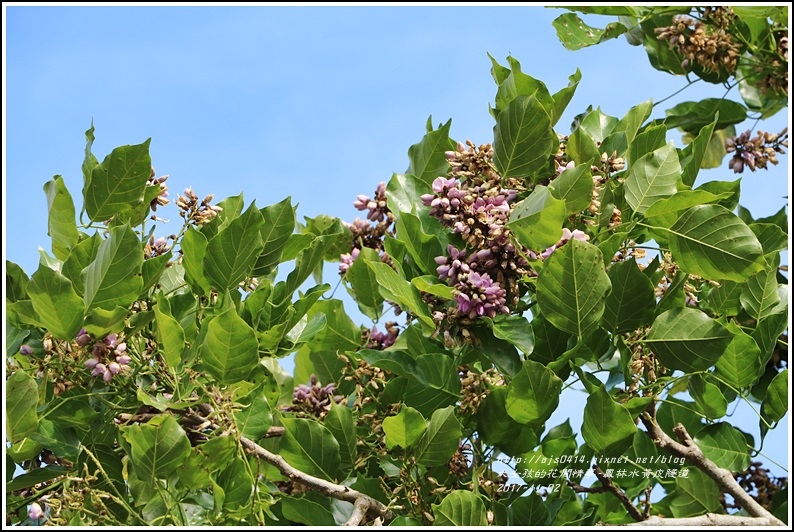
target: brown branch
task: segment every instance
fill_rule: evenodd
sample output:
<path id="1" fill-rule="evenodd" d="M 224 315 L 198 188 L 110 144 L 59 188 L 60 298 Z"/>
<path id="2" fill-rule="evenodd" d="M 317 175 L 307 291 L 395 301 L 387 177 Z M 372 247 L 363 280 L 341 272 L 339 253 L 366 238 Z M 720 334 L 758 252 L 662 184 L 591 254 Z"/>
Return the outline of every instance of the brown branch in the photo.
<path id="1" fill-rule="evenodd" d="M 775 517 L 748 494 L 736 481 L 731 472 L 719 466 L 707 458 L 695 443 L 682 424 L 678 424 L 673 430 L 680 443 L 674 440 L 661 429 L 655 418 L 655 410 L 650 406 L 641 416 L 642 421 L 654 443 L 661 449 L 666 450 L 684 459 L 702 471 L 716 482 L 722 491 L 730 495 L 753 517 L 766 519 L 772 524 L 779 526 L 786 526 L 783 522 Z"/>
<path id="2" fill-rule="evenodd" d="M 706 526 L 750 527 L 769 526 L 779 526 L 783 524 L 774 517 L 752 517 L 709 513 L 704 515 L 694 517 L 678 518 L 666 518 L 655 516 L 649 518 L 643 521 L 626 525 L 627 526 L 689 526 L 693 527 Z"/>
<path id="3" fill-rule="evenodd" d="M 350 517 L 342 526 L 358 526 L 364 523 L 368 511 L 370 507 L 370 504 L 368 500 L 363 498 L 358 498 L 354 504 L 354 510 Z"/>
<path id="4" fill-rule="evenodd" d="M 369 516 L 389 521 L 394 517 L 392 511 L 382 503 L 371 497 L 346 486 L 333 483 L 310 475 L 299 470 L 288 464 L 284 458 L 265 449 L 249 439 L 241 436 L 240 441 L 246 450 L 274 466 L 283 474 L 291 480 L 298 482 L 313 490 L 325 495 L 339 500 L 353 503 L 355 506 L 353 514 L 346 524 L 357 524 L 350 522 L 355 518 L 361 519 L 359 515 L 366 504 L 363 517 Z"/>
<path id="5" fill-rule="evenodd" d="M 592 467 L 594 472 L 604 488 L 610 493 L 612 493 L 621 503 L 635 521 L 641 521 L 645 518 L 642 514 L 621 489 L 612 482 L 611 478 L 606 475 L 596 463 Z"/>

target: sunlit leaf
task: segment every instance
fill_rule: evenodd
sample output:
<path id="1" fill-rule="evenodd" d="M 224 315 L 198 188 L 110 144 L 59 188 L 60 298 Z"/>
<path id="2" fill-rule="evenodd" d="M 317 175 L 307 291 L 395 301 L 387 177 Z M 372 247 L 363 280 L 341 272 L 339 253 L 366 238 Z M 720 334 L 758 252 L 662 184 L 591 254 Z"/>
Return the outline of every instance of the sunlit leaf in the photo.
<path id="1" fill-rule="evenodd" d="M 557 32 L 557 35 L 564 47 L 569 50 L 577 50 L 613 39 L 626 32 L 627 28 L 622 24 L 615 22 L 609 23 L 604 29 L 594 28 L 587 25 L 574 13 L 566 13 L 556 18 L 552 23 Z"/>
<path id="2" fill-rule="evenodd" d="M 340 458 L 339 444 L 328 429 L 314 420 L 293 418 L 285 418 L 281 420 L 285 428 L 285 432 L 280 441 L 279 452 L 289 464 L 306 473 L 331 481 L 335 479 L 339 470 Z"/>
<path id="3" fill-rule="evenodd" d="M 6 399 L 5 404 L 6 432 L 8 440 L 14 444 L 19 442 L 37 430 L 39 419 L 37 414 L 38 398 L 38 387 L 34 379 L 22 371 L 15 371 L 6 382 Z"/>
<path id="4" fill-rule="evenodd" d="M 211 320 L 207 326 L 207 332 L 201 347 L 202 362 L 209 373 L 221 382 L 228 384 L 237 382 L 246 378 L 259 361 L 257 337 L 252 328 L 240 318 L 232 307 Z"/>
<path id="5" fill-rule="evenodd" d="M 521 95 L 512 100 L 498 116 L 494 136 L 494 164 L 502 176 L 519 178 L 528 177 L 546 166 L 546 162 L 555 149 L 559 141 L 552 127 L 548 111 L 535 95 Z"/>
<path id="6" fill-rule="evenodd" d="M 750 456 L 745 437 L 739 430 L 727 423 L 716 423 L 703 428 L 692 438 L 706 457 L 720 467 L 732 472 L 743 472 L 750 464 Z"/>
<path id="7" fill-rule="evenodd" d="M 234 288 L 251 272 L 264 247 L 261 234 L 264 223 L 262 215 L 253 202 L 246 212 L 231 222 L 208 241 L 203 261 L 203 273 L 211 286 L 221 292 Z"/>
<path id="8" fill-rule="evenodd" d="M 534 250 L 542 250 L 555 244 L 559 241 L 562 233 L 562 224 L 569 217 L 565 201 L 557 198 L 547 187 L 540 185 L 535 187 L 532 193 L 513 208 L 508 226 L 522 245 Z"/>
<path id="9" fill-rule="evenodd" d="M 448 137 L 451 125 L 451 119 L 435 130 L 428 131 L 419 143 L 411 146 L 408 151 L 410 164 L 405 174 L 411 174 L 428 185 L 439 176 L 446 175 L 449 168 L 449 162 L 445 155 L 445 151 L 456 150 L 456 143 Z"/>
<path id="10" fill-rule="evenodd" d="M 428 423 L 427 428 L 416 445 L 416 459 L 419 464 L 430 466 L 446 464 L 458 449 L 462 432 L 461 424 L 455 416 L 455 406 L 449 406 L 434 411 Z"/>
<path id="11" fill-rule="evenodd" d="M 70 281 L 59 273 L 45 266 L 40 266 L 37 271 L 33 274 L 27 287 L 27 291 L 32 303 L 32 308 L 38 316 L 38 321 L 54 336 L 61 339 L 70 340 L 74 338 L 79 330 L 83 319 L 85 307 L 81 298 L 76 294 Z"/>
<path id="12" fill-rule="evenodd" d="M 563 383 L 551 369 L 537 362 L 526 359 L 522 368 L 508 384 L 505 405 L 506 411 L 513 419 L 519 423 L 537 426 L 542 425 L 556 409 L 559 403 L 559 396 L 562 389 Z"/>
<path id="13" fill-rule="evenodd" d="M 90 219 L 95 222 L 104 221 L 125 210 L 143 203 L 146 184 L 152 172 L 149 148 L 151 139 L 147 139 L 144 143 L 136 145 L 127 145 L 116 148 L 99 164 L 92 167 L 90 181 L 86 182 L 83 191 L 85 209 Z M 90 151 L 91 138 L 86 150 Z M 84 163 L 84 172 L 87 167 Z"/>
<path id="14" fill-rule="evenodd" d="M 427 423 L 419 411 L 407 406 L 403 405 L 397 415 L 386 417 L 383 421 L 383 430 L 386 436 L 386 444 L 388 449 L 392 449 L 395 447 L 400 447 L 404 449 L 408 449 L 418 442 L 427 429 Z"/>
<path id="15" fill-rule="evenodd" d="M 78 243 L 79 235 L 76 225 L 75 210 L 73 200 L 60 175 L 56 175 L 52 180 L 45 183 L 44 190 L 47 198 L 48 210 L 48 234 L 52 239 L 52 252 L 59 260 L 66 260 L 72 247 Z"/>
<path id="16" fill-rule="evenodd" d="M 474 527 L 487 525 L 487 520 L 485 504 L 476 494 L 470 491 L 455 490 L 444 497 L 440 504 L 433 504 L 432 507 L 435 519 L 434 526 L 455 526 Z"/>
<path id="17" fill-rule="evenodd" d="M 111 308 L 117 306 L 126 307 L 137 299 L 143 284 L 141 270 L 144 256 L 141 244 L 131 227 L 125 225 L 112 228 L 109 235 L 98 248 L 96 258 L 82 272 L 84 291 L 83 298 L 86 308 Z"/>
<path id="18" fill-rule="evenodd" d="M 730 331 L 717 321 L 698 310 L 690 308 L 675 308 L 660 314 L 654 321 L 645 341 L 668 369 L 679 369 L 685 372 L 692 372 L 705 370 L 716 363 L 725 351 L 733 337 Z"/>
<path id="19" fill-rule="evenodd" d="M 641 157 L 629 167 L 628 174 L 624 185 L 625 199 L 635 212 L 642 214 L 657 200 L 671 196 L 676 193 L 681 171 L 678 156 L 674 145 L 671 141 L 663 147 Z"/>

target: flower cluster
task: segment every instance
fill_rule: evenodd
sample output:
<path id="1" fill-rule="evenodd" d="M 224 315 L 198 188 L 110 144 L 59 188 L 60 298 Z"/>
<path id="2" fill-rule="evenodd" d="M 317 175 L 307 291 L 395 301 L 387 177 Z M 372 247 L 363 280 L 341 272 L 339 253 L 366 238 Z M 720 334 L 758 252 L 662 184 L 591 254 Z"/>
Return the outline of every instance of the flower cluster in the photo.
<path id="1" fill-rule="evenodd" d="M 750 138 L 751 133 L 749 129 L 736 137 L 725 139 L 725 149 L 727 153 L 735 153 L 729 162 L 729 168 L 736 173 L 742 173 L 747 166 L 754 172 L 756 168 L 767 169 L 768 163 L 778 164 L 777 154 L 786 154 L 784 148 L 788 148 L 787 127 L 780 134 L 773 134 L 766 132 L 758 131 L 757 136 Z"/>
<path id="2" fill-rule="evenodd" d="M 394 344 L 399 334 L 399 330 L 395 322 L 386 322 L 385 326 L 386 330 L 385 332 L 378 331 L 377 326 L 374 326 L 370 329 L 362 328 L 362 340 L 365 344 L 365 348 L 369 349 L 382 350 L 387 348 Z"/>
<path id="3" fill-rule="evenodd" d="M 432 184 L 432 192 L 421 196 L 422 203 L 430 209 L 430 214 L 455 233 L 460 234 L 469 249 L 459 249 L 450 244 L 447 249 L 447 256 L 436 257 L 438 277 L 455 289 L 456 313 L 453 317 L 438 309 L 433 312 L 435 321 L 440 322 L 450 317 L 459 321 L 473 320 L 481 316 L 493 317 L 498 314 L 511 312 L 507 304 L 517 305 L 519 295 L 517 281 L 527 270 L 528 263 L 514 245 L 507 225 L 512 211 L 511 202 L 516 199 L 520 185 L 519 180 L 508 180 L 505 186 L 491 163 L 494 149 L 488 144 L 477 147 L 470 140 L 465 145 L 459 142 L 457 151 L 445 152 L 451 168 L 449 175 L 436 178 Z"/>
<path id="4" fill-rule="evenodd" d="M 171 247 L 165 237 L 159 237 L 156 239 L 152 234 L 144 247 L 144 255 L 145 259 L 150 259 L 167 253 Z"/>
<path id="5" fill-rule="evenodd" d="M 118 335 L 114 333 L 106 336 L 104 339 L 95 341 L 91 350 L 92 356 L 85 363 L 85 367 L 91 371 L 92 376 L 102 376 L 103 380 L 108 383 L 112 380 L 113 376 L 118 374 L 128 366 L 131 360 L 130 356 L 126 354 L 127 345 L 123 342 L 118 343 Z M 87 333 L 85 329 L 81 329 L 76 338 L 76 342 L 79 346 L 84 347 L 88 346 L 93 340 L 91 336 Z"/>
<path id="6" fill-rule="evenodd" d="M 340 395 L 335 395 L 336 387 L 335 383 L 330 383 L 325 386 L 320 386 L 317 377 L 313 374 L 310 379 L 310 386 L 301 384 L 294 388 L 292 403 L 284 408 L 284 411 L 303 413 L 320 418 L 324 417 L 331 408 L 332 403 L 342 403 L 345 398 Z"/>
<path id="7" fill-rule="evenodd" d="M 155 178 L 156 173 L 153 167 L 151 174 L 146 184 L 148 186 L 159 186 L 160 190 L 159 194 L 150 203 L 150 207 L 152 211 L 156 211 L 158 206 L 163 206 L 169 203 L 168 197 L 169 195 L 167 186 L 165 183 L 169 176 L 167 175 Z"/>
<path id="8" fill-rule="evenodd" d="M 658 39 L 667 40 L 671 48 L 684 57 L 681 67 L 687 71 L 694 63 L 698 65 L 706 71 L 716 73 L 721 70 L 730 74 L 735 72 L 741 51 L 741 45 L 733 40 L 732 34 L 726 28 L 734 14 L 729 11 L 719 13 L 715 12 L 705 18 L 714 24 L 707 24 L 702 20 L 697 20 L 685 15 L 677 15 L 673 17 L 673 25 L 654 29 Z"/>
<path id="9" fill-rule="evenodd" d="M 381 260 L 389 265 L 391 258 L 384 252 L 383 240 L 386 235 L 394 236 L 394 215 L 387 206 L 386 189 L 386 182 L 380 182 L 376 188 L 374 198 L 362 194 L 358 195 L 353 204 L 359 211 L 367 211 L 366 219 L 355 218 L 354 223 L 343 223 L 351 233 L 351 251 L 340 255 L 339 274 L 343 276 L 356 259 L 363 248 L 370 248 L 379 252 Z"/>
<path id="10" fill-rule="evenodd" d="M 188 223 L 192 223 L 197 226 L 204 225 L 213 219 L 217 214 L 223 210 L 221 206 L 211 205 L 214 195 L 212 194 L 207 195 L 200 203 L 197 194 L 190 188 L 184 189 L 184 195 L 179 196 L 176 203 L 182 217 Z"/>

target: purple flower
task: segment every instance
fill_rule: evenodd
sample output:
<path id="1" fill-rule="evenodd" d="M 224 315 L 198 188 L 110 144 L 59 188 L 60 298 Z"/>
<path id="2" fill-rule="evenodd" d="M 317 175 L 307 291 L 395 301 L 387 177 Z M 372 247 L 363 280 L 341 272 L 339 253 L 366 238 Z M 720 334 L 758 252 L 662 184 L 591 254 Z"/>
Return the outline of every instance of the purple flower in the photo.
<path id="1" fill-rule="evenodd" d="M 91 374 L 93 375 L 91 376 L 97 376 L 101 375 L 105 373 L 107 369 L 104 363 L 98 363 L 96 364 L 95 364 Z"/>
<path id="2" fill-rule="evenodd" d="M 498 282 L 494 282 L 488 274 L 480 274 L 476 272 L 471 272 L 465 282 L 458 285 L 459 293 L 455 299 L 458 305 L 458 312 L 472 319 L 482 316 L 494 317 L 500 313 L 510 313 L 506 303 L 506 291 L 500 286 Z"/>
<path id="3" fill-rule="evenodd" d="M 360 254 L 360 248 L 355 248 L 348 254 L 342 254 L 340 257 L 340 262 L 339 271 L 340 275 L 345 273 L 353 263 Z"/>
<path id="4" fill-rule="evenodd" d="M 87 360 L 84 364 L 87 369 L 94 370 L 95 367 L 99 364 L 99 360 L 96 358 L 91 358 Z"/>
<path id="5" fill-rule="evenodd" d="M 127 365 L 130 363 L 131 359 L 128 355 L 118 355 L 120 356 L 116 356 L 116 362 L 121 365 Z"/>
<path id="6" fill-rule="evenodd" d="M 29 355 L 33 354 L 33 348 L 26 344 L 24 344 L 20 346 L 19 351 L 22 355 Z"/>
<path id="7" fill-rule="evenodd" d="M 107 335 L 104 340 L 105 345 L 109 347 L 110 348 L 116 348 L 117 334 L 113 333 L 108 335 Z"/>
<path id="8" fill-rule="evenodd" d="M 30 519 L 34 520 L 38 520 L 45 517 L 44 512 L 41 507 L 37 502 L 34 502 L 30 505 L 29 514 Z"/>
<path id="9" fill-rule="evenodd" d="M 76 341 L 79 346 L 84 347 L 90 343 L 92 339 L 91 337 L 84 328 L 81 328 L 76 338 Z"/>

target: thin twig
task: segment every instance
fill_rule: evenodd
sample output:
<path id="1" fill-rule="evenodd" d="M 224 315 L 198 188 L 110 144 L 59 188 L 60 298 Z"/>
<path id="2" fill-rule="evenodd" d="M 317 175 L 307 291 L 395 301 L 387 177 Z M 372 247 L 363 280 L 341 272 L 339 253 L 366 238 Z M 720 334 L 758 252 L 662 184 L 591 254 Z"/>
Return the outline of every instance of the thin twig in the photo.
<path id="1" fill-rule="evenodd" d="M 614 484 L 612 481 L 597 464 L 593 464 L 592 469 L 604 488 L 609 492 L 615 495 L 634 520 L 639 522 L 643 520 L 644 518 L 642 514 L 626 495 L 624 491 Z"/>

